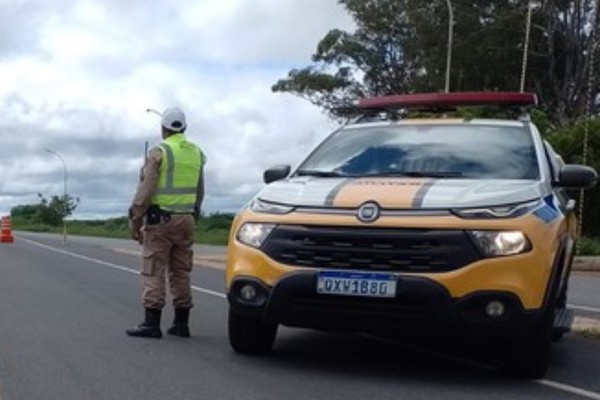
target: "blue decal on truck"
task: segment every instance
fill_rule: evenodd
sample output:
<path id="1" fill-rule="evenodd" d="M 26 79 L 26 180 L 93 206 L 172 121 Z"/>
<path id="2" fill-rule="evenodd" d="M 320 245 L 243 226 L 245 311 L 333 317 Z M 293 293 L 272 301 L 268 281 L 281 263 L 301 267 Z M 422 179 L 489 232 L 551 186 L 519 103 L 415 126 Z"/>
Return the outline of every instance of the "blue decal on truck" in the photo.
<path id="1" fill-rule="evenodd" d="M 534 211 L 534 215 L 541 219 L 543 221 L 548 224 L 555 220 L 560 214 L 554 202 L 554 195 L 549 195 L 544 198 L 544 205 Z"/>

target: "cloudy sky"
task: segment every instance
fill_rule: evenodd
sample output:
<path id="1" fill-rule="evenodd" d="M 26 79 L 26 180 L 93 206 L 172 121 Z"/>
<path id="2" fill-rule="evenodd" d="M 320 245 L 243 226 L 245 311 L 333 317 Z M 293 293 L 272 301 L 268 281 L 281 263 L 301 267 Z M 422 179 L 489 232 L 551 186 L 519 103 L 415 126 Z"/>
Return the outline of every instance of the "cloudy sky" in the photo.
<path id="1" fill-rule="evenodd" d="M 67 192 L 81 200 L 73 217 L 79 219 L 124 216 L 135 190 L 146 140 L 152 146 L 160 142 L 160 117 L 144 110 L 179 106 L 187 112 L 189 126 L 187 136 L 201 146 L 207 155 L 205 212 L 235 212 L 263 187 L 262 170 L 280 163 L 297 165 L 311 148 L 336 126 L 319 109 L 289 94 L 273 94 L 269 87 L 293 68 L 307 66 L 319 40 L 332 28 L 353 29 L 352 20 L 336 0 L 176 0 L 160 1 L 134 0 L 0 0 L 0 169 L 0 214 L 5 215 L 16 205 L 39 203 L 38 192 L 48 198 L 63 193 L 63 162 L 45 149 L 55 151 L 64 159 L 67 169 Z"/>

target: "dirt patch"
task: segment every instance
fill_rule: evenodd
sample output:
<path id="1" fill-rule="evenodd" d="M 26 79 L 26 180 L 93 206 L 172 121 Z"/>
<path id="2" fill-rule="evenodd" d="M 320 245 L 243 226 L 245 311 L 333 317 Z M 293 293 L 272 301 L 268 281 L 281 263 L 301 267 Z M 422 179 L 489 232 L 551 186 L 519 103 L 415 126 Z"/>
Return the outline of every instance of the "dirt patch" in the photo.
<path id="1" fill-rule="evenodd" d="M 574 321 L 573 328 L 573 332 L 577 333 L 590 338 L 600 339 L 600 320 L 596 319 L 581 317 L 576 317 Z"/>

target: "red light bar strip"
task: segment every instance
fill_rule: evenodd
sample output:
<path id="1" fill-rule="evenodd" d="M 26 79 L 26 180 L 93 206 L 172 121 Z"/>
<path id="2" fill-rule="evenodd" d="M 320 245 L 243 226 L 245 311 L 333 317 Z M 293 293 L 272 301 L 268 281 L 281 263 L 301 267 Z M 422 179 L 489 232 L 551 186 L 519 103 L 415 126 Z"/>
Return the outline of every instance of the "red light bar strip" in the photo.
<path id="1" fill-rule="evenodd" d="M 413 108 L 421 109 L 452 108 L 460 106 L 496 105 L 501 106 L 528 106 L 537 104 L 537 96 L 533 93 L 507 92 L 458 92 L 454 93 L 426 93 L 416 94 L 394 95 L 365 98 L 360 100 L 358 107 L 362 109 L 390 109 Z"/>

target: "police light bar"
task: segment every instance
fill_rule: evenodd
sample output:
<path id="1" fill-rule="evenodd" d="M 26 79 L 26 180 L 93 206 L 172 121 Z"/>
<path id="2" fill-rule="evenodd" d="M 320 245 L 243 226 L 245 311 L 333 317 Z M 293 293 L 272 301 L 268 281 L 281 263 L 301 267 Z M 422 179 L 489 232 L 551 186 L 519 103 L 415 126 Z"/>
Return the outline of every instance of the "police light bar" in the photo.
<path id="1" fill-rule="evenodd" d="M 494 105 L 508 107 L 518 107 L 537 105 L 537 96 L 533 93 L 507 92 L 456 92 L 454 93 L 428 93 L 397 95 L 393 95 L 365 98 L 360 100 L 357 108 L 374 110 L 381 109 L 445 109 L 454 108 L 462 106 L 473 106 Z"/>

